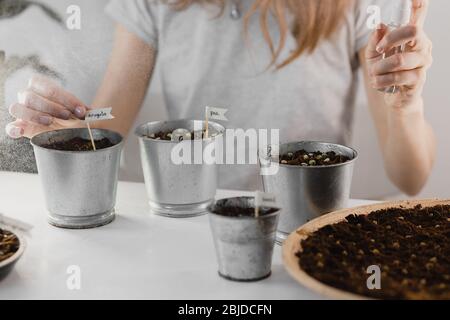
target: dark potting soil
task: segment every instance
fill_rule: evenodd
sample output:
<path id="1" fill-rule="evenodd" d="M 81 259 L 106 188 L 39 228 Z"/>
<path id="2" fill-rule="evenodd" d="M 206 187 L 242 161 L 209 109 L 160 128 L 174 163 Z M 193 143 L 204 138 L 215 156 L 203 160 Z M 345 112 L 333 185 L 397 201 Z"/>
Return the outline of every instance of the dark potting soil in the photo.
<path id="1" fill-rule="evenodd" d="M 220 215 L 231 217 L 255 217 L 255 209 L 254 205 L 248 205 L 248 201 L 242 201 L 238 198 L 230 198 L 232 199 L 227 199 L 217 202 L 211 209 L 213 213 Z M 259 215 L 262 216 L 271 214 L 277 211 L 277 209 L 263 207 L 259 209 Z"/>
<path id="2" fill-rule="evenodd" d="M 431 208 L 424 208 L 418 206 L 412 209 L 390 209 L 377 211 L 365 216 L 350 215 L 343 222 L 323 227 L 301 242 L 302 252 L 297 253 L 300 267 L 311 276 L 323 283 L 350 292 L 374 298 L 389 299 L 450 299 L 450 206 L 439 206 Z M 374 273 L 367 273 L 368 266 L 379 266 L 381 273 L 381 290 L 368 290 L 367 279 Z"/>
<path id="3" fill-rule="evenodd" d="M 0 228 L 0 263 L 5 260 L 9 258 L 17 252 L 19 248 L 20 244 L 19 240 L 16 235 L 8 231 L 4 230 Z"/>
<path id="4" fill-rule="evenodd" d="M 63 151 L 92 151 L 93 147 L 91 141 L 89 140 L 78 137 L 65 141 L 51 143 L 43 146 L 44 148 Z M 111 142 L 108 138 L 104 138 L 99 140 L 94 140 L 95 144 L 97 150 L 105 149 L 114 146 L 115 144 Z"/>
<path id="5" fill-rule="evenodd" d="M 327 152 L 322 152 L 318 151 L 314 152 L 309 152 L 303 149 L 298 151 L 284 154 L 280 156 L 280 164 L 290 165 L 295 166 L 325 166 L 339 164 L 347 162 L 352 159 L 344 155 L 339 154 L 333 151 Z"/>
<path id="6" fill-rule="evenodd" d="M 171 131 L 160 131 L 156 133 L 151 134 L 147 136 L 148 138 L 156 140 L 171 141 L 172 138 L 172 134 L 173 130 Z M 191 131 L 191 137 L 193 137 L 195 136 L 195 132 L 193 131 Z M 203 131 L 202 134 L 202 140 L 205 136 L 205 131 Z"/>

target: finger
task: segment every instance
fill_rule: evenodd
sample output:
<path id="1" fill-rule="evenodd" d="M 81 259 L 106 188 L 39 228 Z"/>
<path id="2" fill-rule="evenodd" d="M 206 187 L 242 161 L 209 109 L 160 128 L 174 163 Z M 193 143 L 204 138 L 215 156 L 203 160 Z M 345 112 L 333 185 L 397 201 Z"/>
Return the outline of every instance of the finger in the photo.
<path id="1" fill-rule="evenodd" d="M 54 129 L 50 126 L 45 126 L 30 122 L 23 120 L 19 119 L 7 125 L 6 130 L 8 134 L 10 137 L 15 139 L 23 137 L 31 138 L 36 134 L 52 130 Z M 14 131 L 20 133 L 20 136 L 12 136 L 16 133 Z"/>
<path id="2" fill-rule="evenodd" d="M 372 83 L 373 88 L 378 89 L 382 89 L 393 86 L 414 86 L 424 81 L 424 74 L 422 69 L 417 69 L 415 70 L 403 71 L 382 75 L 377 76 L 373 78 Z"/>
<path id="3" fill-rule="evenodd" d="M 396 54 L 385 59 L 375 62 L 373 66 L 372 65 L 371 75 L 375 76 L 401 71 L 413 70 L 427 65 L 427 57 L 421 53 L 415 52 L 408 52 L 406 53 Z"/>
<path id="4" fill-rule="evenodd" d="M 392 31 L 386 34 L 377 45 L 376 49 L 378 53 L 382 53 L 386 52 L 395 47 L 397 47 L 412 41 L 418 40 L 418 36 L 421 29 L 414 25 L 410 25 L 408 26 L 402 27 Z"/>
<path id="5" fill-rule="evenodd" d="M 368 45 L 366 51 L 366 58 L 371 60 L 380 57 L 380 53 L 376 50 L 378 44 L 388 31 L 388 29 L 386 25 L 382 24 L 380 24 L 376 30 L 371 34 Z"/>
<path id="6" fill-rule="evenodd" d="M 24 105 L 19 103 L 15 103 L 9 107 L 9 112 L 14 118 L 34 122 L 45 126 L 49 126 L 54 122 L 54 118 L 47 114 L 42 112 L 36 111 L 32 109 L 28 108 Z"/>
<path id="7" fill-rule="evenodd" d="M 412 14 L 410 24 L 415 25 L 419 27 L 423 27 L 425 22 L 428 10 L 429 4 L 428 0 L 412 0 Z"/>
<path id="8" fill-rule="evenodd" d="M 24 128 L 19 124 L 17 120 L 16 121 L 8 124 L 7 125 L 5 129 L 6 132 L 8 136 L 14 139 L 17 139 L 23 137 L 25 132 Z"/>
<path id="9" fill-rule="evenodd" d="M 50 100 L 65 107 L 66 108 L 77 117 L 81 119 L 84 118 L 86 111 L 88 108 L 86 105 L 73 95 L 66 91 L 56 84 L 50 80 L 46 78 L 38 76 L 35 76 L 30 79 L 28 87 L 33 91 L 40 95 L 45 97 Z"/>
<path id="10" fill-rule="evenodd" d="M 39 111 L 64 120 L 69 120 L 73 114 L 69 110 L 58 104 L 45 98 L 30 90 L 26 90 L 18 93 L 18 102 L 33 110 Z"/>

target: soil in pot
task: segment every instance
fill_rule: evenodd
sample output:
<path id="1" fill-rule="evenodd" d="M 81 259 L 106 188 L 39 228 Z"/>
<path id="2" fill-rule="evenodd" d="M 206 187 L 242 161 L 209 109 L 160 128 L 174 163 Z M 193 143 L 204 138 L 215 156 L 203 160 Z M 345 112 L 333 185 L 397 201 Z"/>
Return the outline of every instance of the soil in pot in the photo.
<path id="1" fill-rule="evenodd" d="M 152 133 L 148 135 L 147 134 L 147 138 L 154 139 L 154 140 L 171 141 L 173 132 L 175 130 L 170 130 L 172 131 L 160 131 L 156 133 Z M 190 134 L 191 140 L 199 140 L 204 139 L 206 135 L 206 131 L 191 131 Z M 194 139 L 191 138 L 194 137 Z"/>
<path id="2" fill-rule="evenodd" d="M 249 205 L 247 201 L 241 201 L 238 199 L 225 199 L 227 200 L 220 201 L 214 205 L 210 208 L 211 212 L 220 215 L 230 217 L 255 217 L 255 208 L 253 205 Z M 277 209 L 263 207 L 259 209 L 259 215 L 262 216 L 269 215 L 278 211 Z"/>
<path id="3" fill-rule="evenodd" d="M 56 142 L 45 145 L 43 145 L 44 148 L 63 151 L 92 151 L 93 147 L 91 141 L 87 139 L 85 139 L 78 137 L 76 137 L 69 140 L 65 141 Z M 111 142 L 108 138 L 104 138 L 99 140 L 94 140 L 95 144 L 97 150 L 105 149 L 114 146 L 115 144 Z"/>
<path id="4" fill-rule="evenodd" d="M 357 294 L 375 298 L 390 299 L 450 299 L 450 206 L 440 206 L 429 208 L 418 206 L 412 209 L 395 208 L 377 211 L 365 216 L 350 215 L 343 222 L 323 227 L 301 242 L 302 251 L 297 253 L 300 267 L 311 276 L 321 282 L 330 286 Z M 367 272 L 368 266 L 378 266 L 381 271 L 381 289 L 368 290 L 367 279 L 371 276 Z"/>
<path id="5" fill-rule="evenodd" d="M 287 153 L 280 156 L 280 164 L 296 166 L 314 167 L 315 166 L 326 166 L 340 164 L 350 161 L 352 159 L 344 155 L 340 154 L 333 151 L 325 152 L 316 151 L 314 152 L 309 152 L 303 149 L 301 150 Z"/>
<path id="6" fill-rule="evenodd" d="M 0 228 L 0 263 L 6 260 L 12 256 L 19 250 L 20 242 L 16 235 L 6 230 L 4 230 Z"/>

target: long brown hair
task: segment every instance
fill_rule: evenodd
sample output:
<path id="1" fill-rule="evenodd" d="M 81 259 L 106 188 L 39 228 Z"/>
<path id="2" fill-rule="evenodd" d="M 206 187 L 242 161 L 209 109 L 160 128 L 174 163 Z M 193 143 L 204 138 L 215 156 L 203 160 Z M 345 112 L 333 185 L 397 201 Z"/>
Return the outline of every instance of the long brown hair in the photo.
<path id="1" fill-rule="evenodd" d="M 290 55 L 287 59 L 276 67 L 280 68 L 287 65 L 303 54 L 313 52 L 317 47 L 321 40 L 330 38 L 334 32 L 339 26 L 349 5 L 353 0 L 254 0 L 251 9 L 246 13 L 244 21 L 245 30 L 247 30 L 250 19 L 255 13 L 259 12 L 260 16 L 259 21 L 262 33 L 272 53 L 272 60 L 270 66 L 275 64 L 285 44 L 289 30 L 297 40 L 297 48 Z M 221 9 L 221 13 L 223 12 L 226 0 L 173 0 L 168 2 L 177 10 L 182 10 L 195 3 L 206 4 L 217 4 Z M 269 32 L 268 22 L 268 18 L 271 14 L 275 17 L 279 28 L 280 36 L 280 40 L 276 46 Z M 286 18 L 289 12 L 293 18 L 293 23 L 289 25 Z"/>

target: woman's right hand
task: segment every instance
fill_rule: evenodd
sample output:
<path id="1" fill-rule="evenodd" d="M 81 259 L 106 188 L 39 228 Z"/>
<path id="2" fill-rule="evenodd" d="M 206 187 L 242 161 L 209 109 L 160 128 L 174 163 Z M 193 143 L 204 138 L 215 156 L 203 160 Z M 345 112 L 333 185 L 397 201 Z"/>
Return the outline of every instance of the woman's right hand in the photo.
<path id="1" fill-rule="evenodd" d="M 40 76 L 35 76 L 30 79 L 27 89 L 18 93 L 18 101 L 9 107 L 9 112 L 16 120 L 6 126 L 6 132 L 12 138 L 31 137 L 39 133 L 52 130 L 80 126 L 80 119 L 84 119 L 88 107 L 76 97 L 48 79 Z"/>

